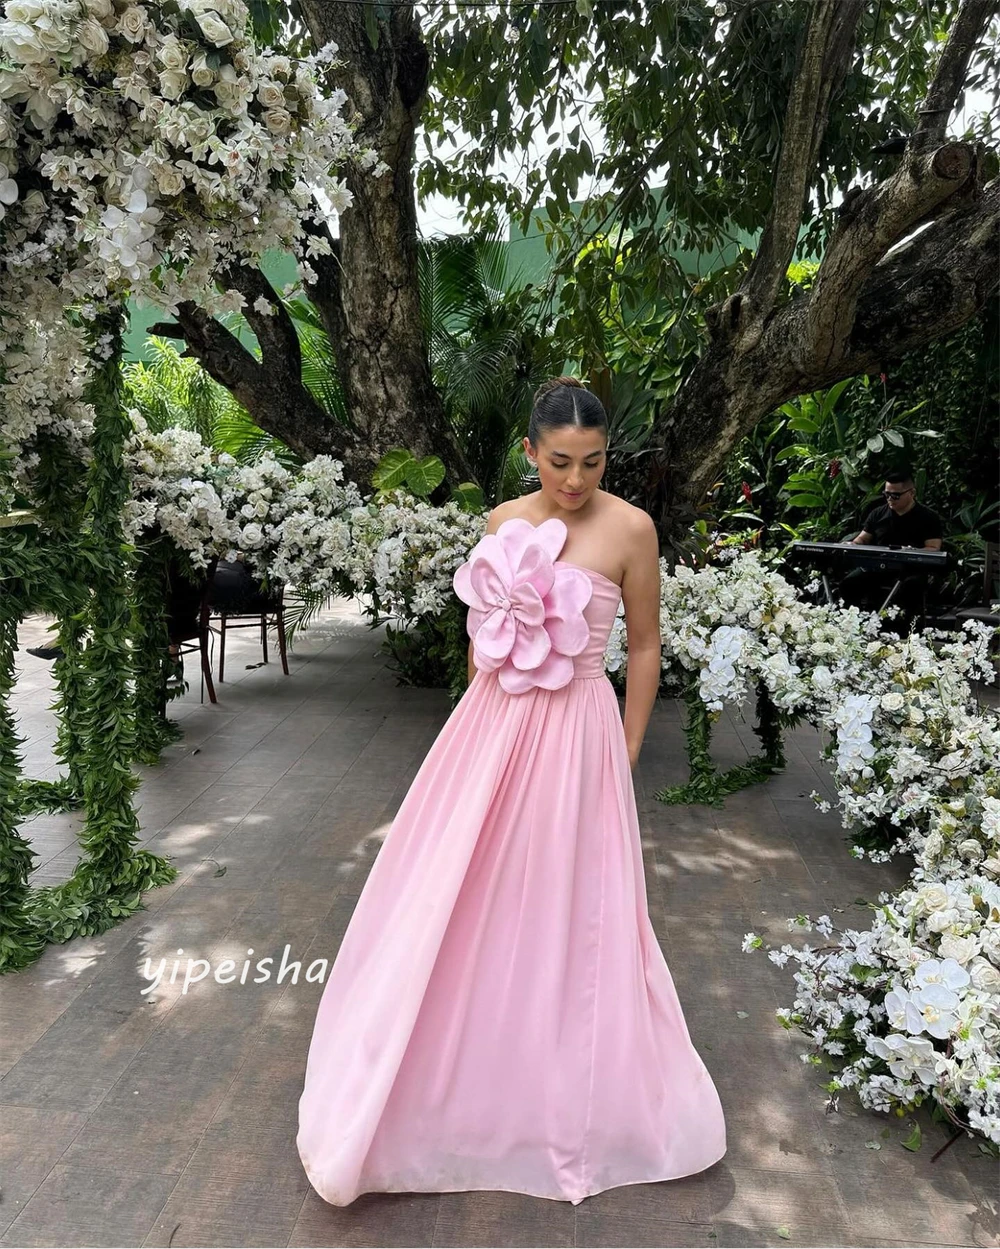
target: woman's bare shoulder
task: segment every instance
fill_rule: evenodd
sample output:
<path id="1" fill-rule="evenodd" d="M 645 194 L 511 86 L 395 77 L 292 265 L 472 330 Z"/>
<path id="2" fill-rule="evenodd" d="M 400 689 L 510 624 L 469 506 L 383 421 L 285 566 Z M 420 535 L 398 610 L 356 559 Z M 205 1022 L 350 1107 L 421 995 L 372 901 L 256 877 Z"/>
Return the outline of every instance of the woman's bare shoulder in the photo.
<path id="1" fill-rule="evenodd" d="M 616 527 L 617 531 L 628 539 L 640 539 L 656 532 L 652 519 L 646 511 L 618 496 L 607 494 L 605 498 L 602 520 Z"/>
<path id="2" fill-rule="evenodd" d="M 486 533 L 494 533 L 503 522 L 514 517 L 525 515 L 523 499 L 515 498 L 503 502 L 494 507 L 488 514 Z"/>

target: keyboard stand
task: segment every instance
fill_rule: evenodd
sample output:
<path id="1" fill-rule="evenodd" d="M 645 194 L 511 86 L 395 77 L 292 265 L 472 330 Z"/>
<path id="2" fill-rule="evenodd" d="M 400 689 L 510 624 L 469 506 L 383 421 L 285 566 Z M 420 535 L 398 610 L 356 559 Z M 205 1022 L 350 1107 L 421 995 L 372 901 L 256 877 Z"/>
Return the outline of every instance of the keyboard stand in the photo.
<path id="1" fill-rule="evenodd" d="M 885 611 L 892 601 L 903 583 L 901 579 L 895 582 L 890 590 L 888 595 L 879 609 L 880 612 Z"/>

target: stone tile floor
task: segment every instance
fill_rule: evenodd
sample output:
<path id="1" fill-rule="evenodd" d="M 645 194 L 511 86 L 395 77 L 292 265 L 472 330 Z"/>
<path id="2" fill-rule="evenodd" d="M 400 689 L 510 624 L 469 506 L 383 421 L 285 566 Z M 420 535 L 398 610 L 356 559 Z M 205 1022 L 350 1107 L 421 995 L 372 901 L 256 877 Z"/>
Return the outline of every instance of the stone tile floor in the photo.
<path id="1" fill-rule="evenodd" d="M 780 944 L 786 915 L 830 913 L 838 925 L 865 924 L 859 902 L 904 879 L 905 865 L 877 868 L 848 858 L 837 814 L 819 815 L 807 795 L 830 790 L 814 730 L 789 734 L 787 772 L 712 809 L 665 807 L 651 796 L 661 785 L 684 779 L 681 709 L 669 700 L 655 707 L 636 780 L 652 916 L 694 1040 L 720 1091 L 727 1117 L 728 1153 L 709 1171 L 669 1183 L 626 1186 L 572 1205 L 508 1193 L 366 1194 L 345 1209 L 327 1206 L 308 1185 L 294 1149 L 297 1103 L 321 983 L 298 983 L 156 985 L 141 976 L 146 961 L 204 959 L 263 957 L 332 960 L 378 847 L 418 766 L 449 712 L 443 691 L 399 688 L 378 649 L 382 631 L 370 633 L 350 603 L 340 601 L 297 644 L 287 679 L 274 661 L 264 668 L 252 633 L 233 634 L 218 706 L 199 702 L 197 686 L 171 708 L 186 734 L 144 778 L 139 798 L 144 843 L 174 860 L 179 880 L 146 895 L 146 909 L 102 936 L 51 947 L 32 968 L 0 980 L 0 1152 L 0 1246 L 474 1246 L 997 1245 L 998 1166 L 964 1136 L 932 1163 L 948 1133 L 921 1115 L 924 1145 L 916 1155 L 902 1148 L 913 1122 L 869 1114 L 843 1094 L 837 1112 L 826 1114 L 820 1073 L 799 1059 L 805 1043 L 778 1025 L 773 1010 L 792 1001 L 791 972 L 739 947 L 750 929 Z M 30 775 L 53 776 L 50 665 L 21 652 L 17 693 Z M 37 882 L 58 882 L 72 872 L 77 815 L 32 820 Z M 728 717 L 717 732 L 715 755 L 724 767 L 755 746 L 748 722 Z M 31 619 L 22 626 L 21 647 L 47 642 L 45 621 Z"/>

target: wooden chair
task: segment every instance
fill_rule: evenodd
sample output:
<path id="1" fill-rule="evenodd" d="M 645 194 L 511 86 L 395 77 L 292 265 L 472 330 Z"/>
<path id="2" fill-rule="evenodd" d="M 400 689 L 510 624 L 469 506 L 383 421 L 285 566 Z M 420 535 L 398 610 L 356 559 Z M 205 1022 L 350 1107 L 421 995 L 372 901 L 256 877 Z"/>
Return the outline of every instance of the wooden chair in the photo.
<path id="1" fill-rule="evenodd" d="M 166 607 L 168 640 L 182 666 L 184 654 L 199 653 L 202 678 L 201 701 L 207 688 L 211 704 L 217 704 L 217 699 L 213 683 L 210 653 L 209 599 L 215 571 L 216 560 L 210 564 L 202 582 L 196 585 L 185 576 L 176 562 L 172 561 L 167 565 Z"/>
<path id="2" fill-rule="evenodd" d="M 212 583 L 209 598 L 211 615 L 219 619 L 218 633 L 220 639 L 218 681 L 224 682 L 225 643 L 228 630 L 243 628 L 259 628 L 264 663 L 269 662 L 267 632 L 270 623 L 275 627 L 283 674 L 289 675 L 285 629 L 284 624 L 283 585 L 278 585 L 267 592 L 241 561 L 219 561 Z"/>

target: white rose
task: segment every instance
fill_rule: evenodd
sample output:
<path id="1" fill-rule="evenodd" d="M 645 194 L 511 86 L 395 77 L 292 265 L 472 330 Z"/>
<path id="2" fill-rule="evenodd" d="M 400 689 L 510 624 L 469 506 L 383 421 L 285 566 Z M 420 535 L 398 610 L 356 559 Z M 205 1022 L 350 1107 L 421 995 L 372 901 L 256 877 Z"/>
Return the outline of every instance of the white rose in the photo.
<path id="1" fill-rule="evenodd" d="M 947 890 L 942 886 L 933 882 L 921 887 L 917 892 L 915 901 L 921 905 L 926 912 L 943 911 L 950 906 L 951 900 Z"/>
<path id="2" fill-rule="evenodd" d="M 938 953 L 940 958 L 952 958 L 964 966 L 979 953 L 979 942 L 973 937 L 961 937 L 947 932 L 940 940 Z"/>
<path id="3" fill-rule="evenodd" d="M 905 704 L 905 700 L 902 694 L 898 692 L 890 692 L 883 695 L 881 699 L 881 705 L 883 709 L 892 712 L 901 710 Z"/>
<path id="4" fill-rule="evenodd" d="M 48 212 L 48 205 L 41 191 L 37 189 L 32 189 L 24 198 L 22 211 L 25 216 L 39 218 L 43 217 Z"/>
<path id="5" fill-rule="evenodd" d="M 113 20 L 115 13 L 112 0 L 85 0 L 85 6 L 88 13 L 95 19 L 103 23 Z"/>
<path id="6" fill-rule="evenodd" d="M 284 135 L 291 129 L 292 116 L 285 108 L 276 108 L 265 111 L 263 118 L 266 127 L 270 133 L 277 135 Z"/>
<path id="7" fill-rule="evenodd" d="M 160 91 L 165 98 L 172 100 L 178 99 L 183 95 L 190 83 L 188 75 L 184 72 L 164 71 L 159 74 Z"/>
<path id="8" fill-rule="evenodd" d="M 131 43 L 137 44 L 142 42 L 145 36 L 147 28 L 147 18 L 144 10 L 135 6 L 130 6 L 122 14 L 118 21 L 117 28 L 120 34 Z"/>
<path id="9" fill-rule="evenodd" d="M 158 189 L 163 196 L 172 197 L 178 195 L 184 190 L 185 184 L 184 177 L 176 167 L 168 164 L 163 164 L 156 169 L 155 173 Z"/>
<path id="10" fill-rule="evenodd" d="M 6 15 L 9 21 L 32 25 L 45 15 L 47 6 L 42 0 L 8 0 L 6 8 Z"/>
<path id="11" fill-rule="evenodd" d="M 242 108 L 244 102 L 248 96 L 248 85 L 246 79 L 239 78 L 231 66 L 225 66 L 220 70 L 219 79 L 212 88 L 220 106 L 232 112 Z"/>
<path id="12" fill-rule="evenodd" d="M 202 52 L 195 56 L 190 71 L 193 82 L 200 87 L 206 87 L 211 85 L 215 78 L 215 71 L 208 65 L 206 53 Z"/>
<path id="13" fill-rule="evenodd" d="M 186 70 L 189 57 L 188 51 L 176 36 L 170 35 L 164 41 L 157 51 L 157 58 L 163 66 L 166 71 L 179 72 Z"/>
<path id="14" fill-rule="evenodd" d="M 995 877 L 1000 876 L 1000 857 L 990 856 L 984 860 L 981 866 L 981 870 L 985 873 Z"/>
<path id="15" fill-rule="evenodd" d="M 251 67 L 252 62 L 250 57 L 246 51 L 240 50 L 233 55 L 233 65 L 240 73 L 248 71 Z"/>
<path id="16" fill-rule="evenodd" d="M 925 842 L 924 851 L 925 855 L 932 861 L 940 856 L 944 847 L 944 842 L 940 833 L 935 832 L 928 835 Z"/>
<path id="17" fill-rule="evenodd" d="M 233 33 L 230 29 L 215 12 L 207 11 L 197 16 L 198 23 L 206 39 L 217 47 L 222 47 L 232 42 L 234 37 Z"/>
<path id="18" fill-rule="evenodd" d="M 984 851 L 982 845 L 975 839 L 969 838 L 960 842 L 958 846 L 958 851 L 961 856 L 966 859 L 977 863 L 983 859 L 984 855 Z"/>
<path id="19" fill-rule="evenodd" d="M 981 958 L 975 958 L 969 966 L 968 971 L 972 985 L 981 992 L 994 993 L 1000 993 L 1000 972 L 986 960 Z"/>
<path id="20" fill-rule="evenodd" d="M 266 109 L 284 108 L 285 103 L 284 91 L 280 86 L 272 82 L 263 82 L 258 90 L 256 99 Z"/>
<path id="21" fill-rule="evenodd" d="M 109 40 L 107 32 L 98 20 L 94 17 L 89 17 L 77 27 L 76 35 L 79 42 L 86 50 L 94 56 L 102 56 L 107 53 L 109 46 Z"/>

